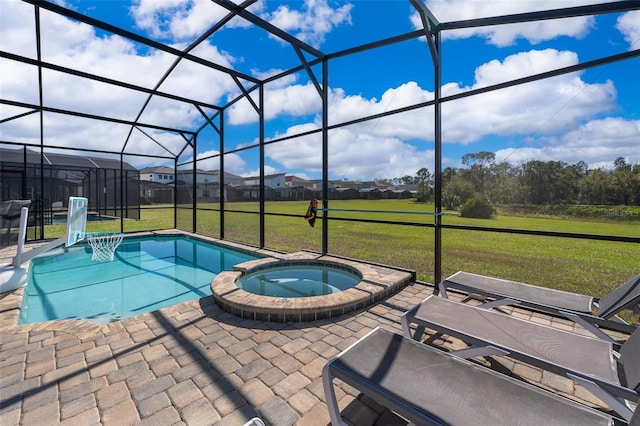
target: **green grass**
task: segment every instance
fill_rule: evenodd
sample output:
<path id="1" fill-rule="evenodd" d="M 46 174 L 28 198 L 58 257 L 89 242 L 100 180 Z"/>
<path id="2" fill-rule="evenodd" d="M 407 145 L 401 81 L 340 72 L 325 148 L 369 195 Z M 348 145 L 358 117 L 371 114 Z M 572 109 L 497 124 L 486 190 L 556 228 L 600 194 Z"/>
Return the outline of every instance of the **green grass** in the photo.
<path id="1" fill-rule="evenodd" d="M 459 270 L 488 275 L 600 297 L 638 273 L 639 244 L 448 229 L 442 229 L 442 276 L 447 276 Z M 434 282 L 434 229 L 427 227 L 366 223 L 331 220 L 329 224 L 328 252 L 334 254 L 416 270 L 419 279 L 429 282 Z M 500 216 L 489 220 L 463 218 L 447 214 L 443 219 L 444 224 L 461 224 L 475 226 L 607 235 L 640 236 L 640 222 L 627 222 L 545 217 Z M 267 213 L 298 215 L 298 217 L 265 216 L 265 247 L 287 252 L 303 250 L 322 251 L 322 220 L 318 220 L 312 229 L 302 217 L 307 210 L 308 201 L 294 202 L 269 202 L 264 206 Z M 433 224 L 435 216 L 393 213 L 389 211 L 433 212 L 433 205 L 418 204 L 410 200 L 349 200 L 345 201 L 330 201 L 330 209 L 344 209 L 388 211 L 383 213 L 328 211 L 329 218 L 355 218 L 400 221 Z M 225 215 L 225 239 L 259 245 L 259 215 L 227 211 Z M 125 232 L 173 228 L 173 209 L 143 209 L 139 221 L 125 220 Z M 197 217 L 199 233 L 216 237 L 220 235 L 219 212 L 208 210 L 218 208 L 215 204 L 198 205 Z M 89 232 L 119 232 L 119 221 L 98 223 L 92 222 L 86 227 Z M 191 231 L 192 215 L 190 210 L 178 210 L 178 228 Z M 226 208 L 245 212 L 258 212 L 260 207 L 257 203 L 228 203 Z M 64 224 L 47 227 L 47 239 L 64 234 Z M 638 323 L 640 316 L 625 317 Z"/>

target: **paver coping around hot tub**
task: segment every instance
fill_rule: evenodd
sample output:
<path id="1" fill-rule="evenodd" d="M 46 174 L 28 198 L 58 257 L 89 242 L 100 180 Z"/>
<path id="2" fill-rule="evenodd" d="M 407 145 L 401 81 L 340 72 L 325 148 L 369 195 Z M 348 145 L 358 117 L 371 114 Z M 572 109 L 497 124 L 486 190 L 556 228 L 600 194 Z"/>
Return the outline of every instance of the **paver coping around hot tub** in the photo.
<path id="1" fill-rule="evenodd" d="M 308 252 L 299 252 L 272 258 L 266 258 L 249 261 L 234 266 L 233 271 L 221 272 L 212 280 L 211 287 L 214 299 L 223 310 L 248 319 L 277 322 L 286 322 L 311 321 L 330 318 L 371 305 L 396 292 L 415 280 L 415 272 L 395 269 L 388 267 L 368 264 L 326 255 L 325 256 Z M 356 286 L 340 292 L 321 296 L 291 298 L 264 296 L 250 293 L 239 288 L 235 282 L 246 273 L 277 266 L 290 266 L 293 265 L 326 265 L 354 272 L 362 278 Z"/>

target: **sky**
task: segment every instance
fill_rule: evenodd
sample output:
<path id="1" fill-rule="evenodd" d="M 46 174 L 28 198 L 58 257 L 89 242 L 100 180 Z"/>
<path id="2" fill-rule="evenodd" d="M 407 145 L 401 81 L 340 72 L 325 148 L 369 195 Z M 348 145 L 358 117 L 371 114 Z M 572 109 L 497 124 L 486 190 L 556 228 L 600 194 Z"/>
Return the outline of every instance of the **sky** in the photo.
<path id="1" fill-rule="evenodd" d="M 629 164 L 640 164 L 640 57 L 445 103 L 442 107 L 443 167 L 462 167 L 462 155 L 484 151 L 494 152 L 496 161 L 517 165 L 532 160 L 588 163 L 590 168 L 611 168 L 615 159 L 623 156 Z M 290 44 L 237 17 L 188 52 L 195 57 L 239 72 L 238 81 L 189 59 L 176 62 L 173 55 L 41 9 L 40 14 L 42 61 L 194 100 L 206 105 L 224 105 L 241 94 L 238 82 L 247 90 L 250 78 L 262 79 L 300 65 L 300 59 Z M 442 93 L 443 97 L 640 48 L 640 9 L 632 12 L 441 32 Z M 328 124 L 338 124 L 434 99 L 433 65 L 425 37 L 328 61 Z M 345 1 L 309 0 L 283 1 L 257 0 L 247 10 L 320 52 L 329 54 L 422 28 L 420 18 L 408 0 L 367 0 Z M 432 107 L 415 110 L 329 130 L 329 178 L 355 180 L 388 179 L 414 174 L 423 167 L 434 170 L 434 115 Z M 192 131 L 203 128 L 197 139 L 199 169 L 215 170 L 219 167 L 220 136 L 193 105 L 44 69 L 42 101 L 47 106 L 122 119 Z M 322 106 L 320 97 L 307 72 L 299 72 L 264 85 L 265 140 L 303 134 L 265 148 L 265 171 L 318 180 L 322 172 L 321 134 L 304 134 L 322 126 Z M 182 51 L 228 13 L 210 0 L 55 0 L 57 4 Z M 186 139 L 177 133 L 60 115 L 44 113 L 44 141 L 46 145 L 165 156 L 180 154 Z M 238 150 L 259 142 L 259 116 L 249 101 L 241 100 L 225 110 L 224 143 L 226 172 L 249 177 L 259 172 L 258 149 Z M 426 7 L 442 22 L 598 3 L 579 0 L 426 0 Z M 0 51 L 36 59 L 34 6 L 18 0 L 0 0 Z M 8 58 L 0 58 L 0 99 L 39 105 L 37 68 Z M 3 104 L 0 108 L 0 142 L 40 144 L 39 114 L 26 114 L 32 109 Z M 174 164 L 172 160 L 126 156 L 124 160 L 137 167 Z M 313 74 L 322 85 L 321 68 L 314 66 Z M 202 112 L 210 115 L 213 109 L 202 106 Z M 306 60 L 315 59 L 311 53 L 304 52 Z M 183 154 L 179 161 L 189 161 L 189 154 Z M 251 95 L 258 105 L 258 91 Z"/>

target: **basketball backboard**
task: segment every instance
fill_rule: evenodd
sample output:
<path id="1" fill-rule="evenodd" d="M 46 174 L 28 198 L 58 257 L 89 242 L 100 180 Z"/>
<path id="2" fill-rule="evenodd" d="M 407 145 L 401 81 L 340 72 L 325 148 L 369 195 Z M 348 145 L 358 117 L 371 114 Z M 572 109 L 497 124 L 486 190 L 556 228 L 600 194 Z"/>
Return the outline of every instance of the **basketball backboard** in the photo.
<path id="1" fill-rule="evenodd" d="M 83 197 L 70 197 L 69 201 L 67 219 L 66 246 L 68 247 L 84 239 L 86 234 L 86 227 L 88 204 L 88 199 Z"/>

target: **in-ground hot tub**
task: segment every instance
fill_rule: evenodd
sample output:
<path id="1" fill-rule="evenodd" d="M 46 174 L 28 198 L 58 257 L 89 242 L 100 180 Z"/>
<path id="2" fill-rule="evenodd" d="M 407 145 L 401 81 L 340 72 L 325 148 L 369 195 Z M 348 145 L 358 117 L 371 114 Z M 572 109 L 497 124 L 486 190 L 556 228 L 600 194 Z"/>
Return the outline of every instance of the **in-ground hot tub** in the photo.
<path id="1" fill-rule="evenodd" d="M 329 318 L 371 305 L 388 296 L 415 280 L 415 273 L 382 266 L 373 265 L 332 257 L 302 252 L 286 256 L 281 259 L 269 258 L 250 261 L 235 266 L 233 271 L 220 273 L 212 281 L 211 288 L 214 299 L 223 310 L 245 318 L 277 322 L 300 321 L 310 321 Z"/>
<path id="2" fill-rule="evenodd" d="M 311 297 L 327 295 L 341 292 L 356 286 L 362 280 L 362 276 L 357 269 L 344 265 L 327 262 L 299 262 L 280 262 L 276 264 L 266 264 L 253 269 L 239 277 L 236 281 L 236 285 L 241 289 L 257 295 L 277 297 Z"/>

